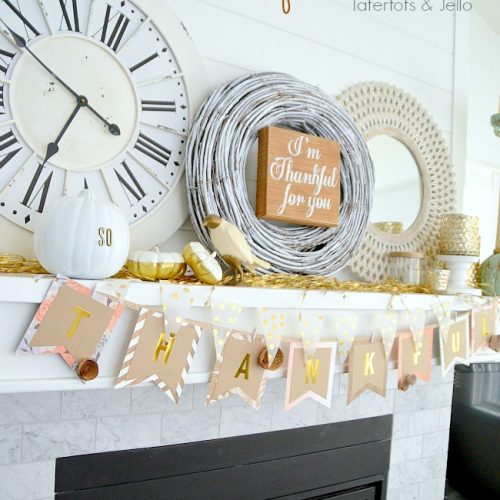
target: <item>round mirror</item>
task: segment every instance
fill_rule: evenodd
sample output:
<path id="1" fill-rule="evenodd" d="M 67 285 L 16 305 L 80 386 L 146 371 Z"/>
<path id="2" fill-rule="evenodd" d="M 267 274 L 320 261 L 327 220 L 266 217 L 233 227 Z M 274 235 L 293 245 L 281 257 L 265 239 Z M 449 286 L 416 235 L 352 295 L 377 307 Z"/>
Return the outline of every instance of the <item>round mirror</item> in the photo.
<path id="1" fill-rule="evenodd" d="M 406 145 L 390 135 L 383 134 L 372 137 L 367 143 L 374 166 L 375 178 L 375 187 L 373 199 L 373 206 L 370 219 L 380 230 L 397 234 L 407 230 L 416 220 L 420 211 L 422 200 L 422 183 L 418 165 L 413 155 Z"/>

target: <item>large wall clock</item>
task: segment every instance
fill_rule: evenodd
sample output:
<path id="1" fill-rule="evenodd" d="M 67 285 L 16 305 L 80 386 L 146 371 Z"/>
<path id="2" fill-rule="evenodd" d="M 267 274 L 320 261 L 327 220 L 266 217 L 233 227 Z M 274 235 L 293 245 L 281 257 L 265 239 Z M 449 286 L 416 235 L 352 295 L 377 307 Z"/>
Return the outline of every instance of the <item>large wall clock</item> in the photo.
<path id="1" fill-rule="evenodd" d="M 54 200 L 65 194 L 76 194 L 87 186 L 98 198 L 114 202 L 124 211 L 131 226 L 132 247 L 148 247 L 165 240 L 178 229 L 188 215 L 183 176 L 184 153 L 191 116 L 209 90 L 201 59 L 181 22 L 163 0 L 0 0 L 0 252 L 15 252 L 32 256 L 32 232 L 45 208 Z"/>

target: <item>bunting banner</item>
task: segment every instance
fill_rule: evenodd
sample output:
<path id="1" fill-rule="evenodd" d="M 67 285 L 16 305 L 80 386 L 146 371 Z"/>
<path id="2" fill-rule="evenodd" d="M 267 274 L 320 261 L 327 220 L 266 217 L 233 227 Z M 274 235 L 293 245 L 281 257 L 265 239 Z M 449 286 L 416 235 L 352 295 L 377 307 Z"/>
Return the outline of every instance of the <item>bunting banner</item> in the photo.
<path id="1" fill-rule="evenodd" d="M 414 375 L 425 382 L 429 382 L 431 373 L 433 348 L 434 326 L 427 326 L 424 331 L 422 341 L 416 345 L 412 332 L 403 332 L 398 335 L 398 381 L 402 381 L 409 375 Z"/>
<path id="2" fill-rule="evenodd" d="M 165 332 L 169 330 L 175 334 L 181 326 L 185 323 L 186 314 L 195 301 L 188 287 L 177 287 L 173 289 L 169 287 L 162 280 L 160 283 L 160 292 L 161 296 L 164 325 Z"/>
<path id="3" fill-rule="evenodd" d="M 496 334 L 497 320 L 496 316 L 497 312 L 496 302 L 492 304 L 475 310 L 471 313 L 471 335 L 472 339 L 471 346 L 471 354 L 474 355 L 484 347 L 489 347 L 489 343 L 492 337 Z"/>
<path id="4" fill-rule="evenodd" d="M 409 320 L 410 330 L 412 333 L 415 341 L 418 346 L 421 343 L 425 328 L 426 318 L 426 313 L 424 309 L 420 308 L 416 308 L 409 311 Z"/>
<path id="5" fill-rule="evenodd" d="M 387 360 L 389 360 L 392 350 L 394 343 L 396 333 L 398 326 L 398 315 L 393 311 L 389 311 L 384 314 L 380 313 L 376 315 L 375 319 L 376 329 L 376 333 L 381 336 L 382 340 L 384 344 L 384 348 Z"/>
<path id="6" fill-rule="evenodd" d="M 217 359 L 212 375 L 206 402 L 208 404 L 224 399 L 232 395 L 238 395 L 248 404 L 256 409 L 260 408 L 261 401 L 267 381 L 266 371 L 258 362 L 260 354 L 265 347 L 264 337 L 236 332 L 231 332 L 225 342 L 222 350 Z"/>
<path id="7" fill-rule="evenodd" d="M 299 333 L 302 340 L 304 359 L 314 355 L 321 337 L 322 331 L 323 330 L 324 316 L 317 311 L 309 309 L 302 309 L 299 314 Z"/>
<path id="8" fill-rule="evenodd" d="M 258 313 L 260 328 L 265 340 L 268 352 L 269 362 L 271 364 L 275 357 L 286 331 L 289 327 L 288 320 L 288 314 L 285 310 L 279 309 L 259 308 L 257 311 Z"/>
<path id="9" fill-rule="evenodd" d="M 334 323 L 333 336 L 338 340 L 338 348 L 337 346 L 339 363 L 344 364 L 347 360 L 353 342 L 356 336 L 358 321 L 358 316 L 334 316 Z"/>
<path id="10" fill-rule="evenodd" d="M 55 353 L 60 355 L 65 361 L 68 366 L 76 370 L 81 361 L 90 360 L 97 361 L 124 307 L 122 301 L 95 291 L 73 280 L 58 276 L 52 284 L 37 311 L 17 349 L 16 353 L 47 354 Z"/>
<path id="11" fill-rule="evenodd" d="M 197 326 L 184 323 L 177 329 L 176 333 L 165 329 L 164 316 L 160 309 L 154 309 L 142 308 L 140 313 L 117 379 L 115 388 L 121 388 L 131 385 L 135 385 L 150 381 L 154 382 L 174 403 L 178 403 L 181 396 L 193 357 L 201 335 L 201 329 Z"/>
<path id="12" fill-rule="evenodd" d="M 470 343 L 469 334 L 469 315 L 465 315 L 453 322 L 450 327 L 448 336 L 446 340 L 440 335 L 439 338 L 440 342 L 441 364 L 443 376 L 446 376 L 450 369 L 458 362 L 468 365 L 469 363 L 469 347 Z"/>
<path id="13" fill-rule="evenodd" d="M 451 305 L 448 301 L 442 305 L 440 301 L 432 306 L 435 315 L 438 322 L 439 328 L 439 335 L 442 336 L 445 341 L 447 340 L 449 329 L 452 323 L 452 318 Z"/>
<path id="14" fill-rule="evenodd" d="M 387 364 L 385 351 L 383 342 L 380 336 L 372 340 L 356 339 L 352 344 L 351 350 L 349 354 L 348 381 L 348 405 L 361 394 L 365 391 L 369 389 L 383 397 L 386 397 L 387 377 Z"/>
<path id="15" fill-rule="evenodd" d="M 240 305 L 235 303 L 213 297 L 210 304 L 211 308 L 212 332 L 217 356 L 221 353 L 226 341 L 229 337 L 232 330 L 236 327 L 242 308 Z"/>
<path id="16" fill-rule="evenodd" d="M 255 409 L 260 407 L 268 372 L 260 364 L 266 353 L 273 359 L 281 346 L 280 360 L 272 368 L 284 372 L 287 379 L 284 405 L 286 412 L 308 398 L 329 407 L 336 361 L 343 368 L 348 360 L 348 404 L 369 389 L 382 396 L 386 394 L 387 372 L 395 344 L 399 387 L 408 387 L 403 382 L 413 375 L 426 383 L 430 380 L 434 337 L 437 333 L 443 376 L 458 363 L 469 363 L 470 356 L 489 346 L 491 355 L 497 348 L 492 344 L 500 332 L 497 299 L 459 297 L 469 310 L 456 319 L 450 303 L 438 298 L 430 305 L 434 315 L 419 308 L 411 309 L 402 301 L 406 311 L 394 311 L 391 298 L 386 312 L 351 314 L 341 311 L 303 307 L 310 296 L 306 292 L 300 308 L 244 308 L 228 298 L 214 297 L 214 287 L 208 296 L 205 289 L 160 283 L 162 307 L 150 308 L 126 301 L 129 283 L 115 280 L 98 282 L 93 289 L 59 275 L 49 289 L 17 349 L 17 353 L 59 354 L 84 382 L 98 376 L 98 358 L 124 308 L 129 307 L 140 312 L 115 384 L 118 389 L 152 381 L 177 404 L 180 398 L 203 330 L 214 340 L 216 358 L 206 399 L 207 405 L 236 394 Z M 365 338 L 356 338 L 359 322 L 362 317 Z M 405 330 L 398 329 L 400 318 L 405 325 Z"/>
<path id="17" fill-rule="evenodd" d="M 328 407 L 331 405 L 331 399 L 337 342 L 333 341 L 331 342 L 319 342 L 313 355 L 305 355 L 305 350 L 302 342 L 291 342 L 290 344 L 285 401 L 285 411 L 287 411 L 306 399 L 310 398 Z"/>

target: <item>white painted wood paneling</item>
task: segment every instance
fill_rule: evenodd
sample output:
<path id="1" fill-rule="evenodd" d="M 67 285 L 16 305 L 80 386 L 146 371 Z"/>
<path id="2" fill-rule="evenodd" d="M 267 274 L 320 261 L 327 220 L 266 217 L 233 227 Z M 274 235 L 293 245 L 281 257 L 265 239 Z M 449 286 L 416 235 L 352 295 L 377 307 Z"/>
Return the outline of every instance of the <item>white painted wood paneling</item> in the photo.
<path id="1" fill-rule="evenodd" d="M 408 13 L 362 13 L 353 11 L 352 0 L 294 0 L 291 15 L 283 15 L 280 2 L 276 0 L 164 0 L 177 12 L 193 39 L 203 58 L 211 84 L 216 86 L 250 72 L 267 71 L 284 71 L 318 86 L 333 97 L 349 85 L 369 80 L 385 81 L 402 88 L 417 98 L 429 112 L 443 132 L 447 144 L 451 146 L 453 129 L 455 16 L 451 14 L 414 12 Z M 182 231 L 164 246 L 177 250 L 186 239 L 196 237 L 186 222 Z M 254 151 L 247 164 L 249 198 L 254 199 L 255 185 Z"/>

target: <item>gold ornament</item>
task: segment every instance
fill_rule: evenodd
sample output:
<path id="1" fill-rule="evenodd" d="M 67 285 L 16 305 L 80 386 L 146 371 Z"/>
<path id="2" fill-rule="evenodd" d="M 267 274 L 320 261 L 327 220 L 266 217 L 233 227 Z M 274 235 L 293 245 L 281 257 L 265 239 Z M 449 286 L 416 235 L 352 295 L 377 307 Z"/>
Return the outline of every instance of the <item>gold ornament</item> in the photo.
<path id="1" fill-rule="evenodd" d="M 400 234 L 404 232 L 404 226 L 402 222 L 392 221 L 394 222 L 378 222 L 374 223 L 375 227 L 376 227 L 382 231 L 387 233 L 394 234 Z"/>
<path id="2" fill-rule="evenodd" d="M 195 273 L 199 280 L 204 283 L 212 285 L 218 284 L 222 279 L 223 275 L 222 270 L 215 256 L 215 253 L 210 254 L 202 244 L 197 242 L 191 242 L 186 245 L 183 250 L 183 257 L 187 263 Z"/>
<path id="3" fill-rule="evenodd" d="M 186 268 L 186 264 L 181 254 L 177 253 L 164 253 L 159 251 L 158 247 L 154 247 L 153 251 L 136 251 L 131 253 L 125 267 L 135 276 L 150 281 L 174 279 L 184 275 Z"/>

